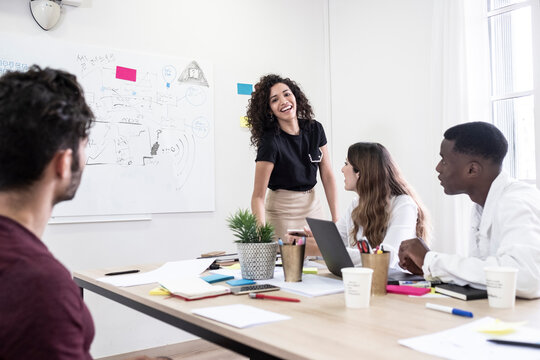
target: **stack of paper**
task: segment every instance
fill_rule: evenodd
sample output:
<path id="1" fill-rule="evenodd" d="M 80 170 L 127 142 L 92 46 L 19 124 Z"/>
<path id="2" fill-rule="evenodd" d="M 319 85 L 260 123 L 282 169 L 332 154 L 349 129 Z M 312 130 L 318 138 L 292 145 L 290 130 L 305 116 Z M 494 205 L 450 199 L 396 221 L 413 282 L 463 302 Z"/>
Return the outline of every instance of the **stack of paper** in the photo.
<path id="1" fill-rule="evenodd" d="M 343 280 L 311 274 L 303 274 L 301 282 L 285 282 L 284 279 L 283 269 L 276 266 L 273 279 L 265 280 L 257 280 L 257 284 L 271 284 L 279 287 L 284 291 L 293 293 L 309 297 L 314 297 L 345 292 L 344 291 Z M 241 278 L 241 270 L 221 269 L 213 272 L 217 273 L 235 276 L 235 278 Z"/>
<path id="2" fill-rule="evenodd" d="M 107 276 L 96 279 L 98 280 L 116 286 L 134 286 L 158 282 L 162 279 L 171 277 L 180 274 L 185 277 L 199 275 L 207 269 L 214 260 L 211 258 L 207 259 L 197 259 L 168 262 L 157 269 L 151 271 L 132 274 L 113 276 Z"/>
<path id="3" fill-rule="evenodd" d="M 212 285 L 198 277 L 185 277 L 183 278 L 172 278 L 160 280 L 160 285 L 174 295 L 179 296 L 188 300 L 192 300 L 221 295 L 230 293 L 230 289 L 227 287 L 219 285 Z"/>
<path id="4" fill-rule="evenodd" d="M 508 334 L 499 335 L 487 332 L 485 328 L 497 323 L 494 318 L 486 317 L 458 327 L 443 331 L 427 335 L 407 339 L 399 340 L 399 343 L 418 351 L 448 359 L 488 359 L 492 360 L 503 359 L 539 359 L 540 354 L 538 350 L 524 347 L 493 344 L 487 341 L 489 339 L 498 339 L 505 340 L 534 342 L 540 340 L 540 330 L 523 327 L 518 327 L 512 332 Z"/>

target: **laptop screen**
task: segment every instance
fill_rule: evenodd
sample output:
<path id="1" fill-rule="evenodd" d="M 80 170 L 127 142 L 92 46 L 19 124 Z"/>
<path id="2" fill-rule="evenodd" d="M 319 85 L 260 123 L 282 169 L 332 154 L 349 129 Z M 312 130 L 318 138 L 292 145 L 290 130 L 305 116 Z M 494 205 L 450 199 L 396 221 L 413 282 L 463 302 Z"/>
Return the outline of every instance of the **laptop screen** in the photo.
<path id="1" fill-rule="evenodd" d="M 336 225 L 331 221 L 311 218 L 307 217 L 306 220 L 314 236 L 320 251 L 327 266 L 330 272 L 338 277 L 342 277 L 341 269 L 347 267 L 355 267 L 342 240 Z"/>

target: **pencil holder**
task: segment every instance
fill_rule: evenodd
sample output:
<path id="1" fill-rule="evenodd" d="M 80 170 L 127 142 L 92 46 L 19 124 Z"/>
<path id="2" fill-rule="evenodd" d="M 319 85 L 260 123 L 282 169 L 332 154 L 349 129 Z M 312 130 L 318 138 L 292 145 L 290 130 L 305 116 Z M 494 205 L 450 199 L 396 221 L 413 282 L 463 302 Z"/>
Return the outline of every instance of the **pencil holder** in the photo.
<path id="1" fill-rule="evenodd" d="M 299 245 L 284 244 L 280 246 L 284 276 L 285 282 L 298 282 L 302 281 L 302 274 L 304 258 L 305 250 L 305 244 Z"/>
<path id="2" fill-rule="evenodd" d="M 373 269 L 372 281 L 371 288 L 371 295 L 386 295 L 387 291 L 386 288 L 388 277 L 388 271 L 390 256 L 390 252 L 385 252 L 381 254 L 369 254 L 363 253 L 361 254 L 362 266 Z"/>

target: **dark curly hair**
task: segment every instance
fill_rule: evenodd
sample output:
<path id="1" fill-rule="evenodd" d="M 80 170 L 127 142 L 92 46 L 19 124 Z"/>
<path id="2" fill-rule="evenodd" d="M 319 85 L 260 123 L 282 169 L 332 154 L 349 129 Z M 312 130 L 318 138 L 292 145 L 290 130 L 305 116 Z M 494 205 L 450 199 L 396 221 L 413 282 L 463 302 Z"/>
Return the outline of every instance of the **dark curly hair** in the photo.
<path id="1" fill-rule="evenodd" d="M 40 178 L 45 168 L 58 150 L 72 149 L 73 155 L 72 171 L 78 170 L 78 152 L 80 141 L 87 137 L 94 120 L 94 115 L 84 99 L 83 91 L 75 76 L 64 71 L 47 68 L 43 70 L 37 66 L 33 66 L 26 72 L 8 72 L 0 78 L 0 191 L 5 191 L 27 188 Z"/>
<path id="2" fill-rule="evenodd" d="M 304 129 L 308 125 L 312 123 L 314 115 L 312 108 L 307 98 L 300 88 L 295 82 L 288 78 L 283 78 L 278 75 L 273 74 L 269 74 L 261 77 L 259 81 L 255 86 L 255 90 L 252 94 L 247 107 L 247 122 L 250 128 L 251 134 L 251 145 L 257 147 L 259 146 L 263 135 L 266 131 L 273 130 L 277 133 L 280 129 L 279 124 L 272 115 L 272 111 L 269 106 L 270 90 L 276 83 L 282 83 L 288 86 L 296 98 L 297 115 L 300 128 Z"/>

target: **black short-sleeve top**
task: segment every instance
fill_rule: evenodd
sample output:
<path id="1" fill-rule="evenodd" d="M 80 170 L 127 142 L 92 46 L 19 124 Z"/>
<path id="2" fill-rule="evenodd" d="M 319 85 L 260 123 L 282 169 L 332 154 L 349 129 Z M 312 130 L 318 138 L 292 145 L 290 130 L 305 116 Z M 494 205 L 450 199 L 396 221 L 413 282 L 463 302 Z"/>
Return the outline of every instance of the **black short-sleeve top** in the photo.
<path id="1" fill-rule="evenodd" d="M 300 135 L 291 135 L 279 130 L 279 132 L 271 131 L 266 132 L 263 136 L 257 151 L 256 161 L 266 161 L 274 163 L 274 167 L 269 180 L 268 188 L 273 190 L 282 189 L 296 191 L 305 191 L 309 190 L 315 186 L 319 164 L 322 158 L 322 154 L 320 147 L 326 145 L 327 141 L 323 127 L 320 123 L 314 120 L 311 124 L 306 125 L 304 129 L 300 128 Z"/>

